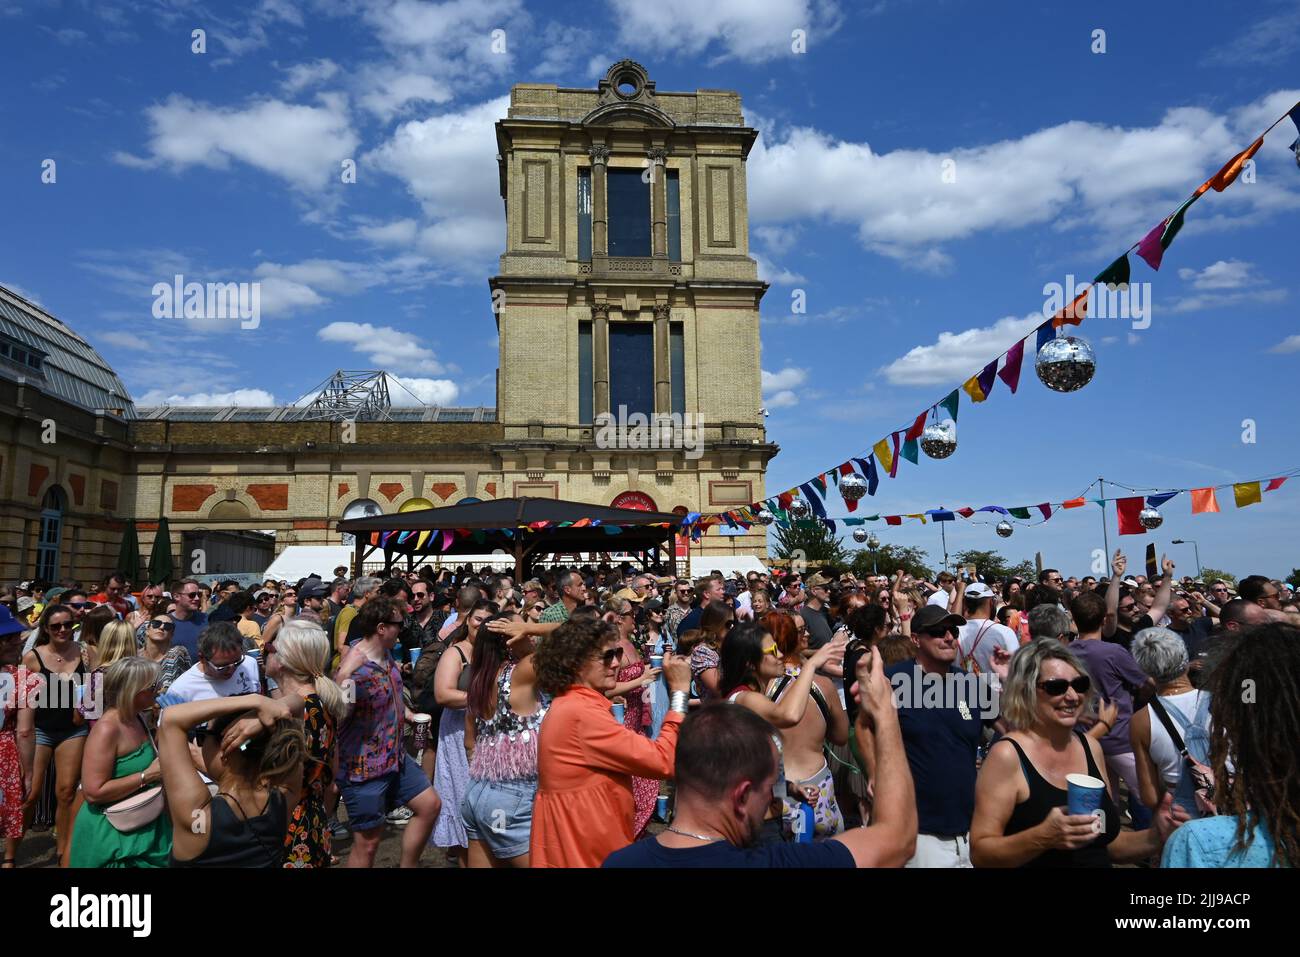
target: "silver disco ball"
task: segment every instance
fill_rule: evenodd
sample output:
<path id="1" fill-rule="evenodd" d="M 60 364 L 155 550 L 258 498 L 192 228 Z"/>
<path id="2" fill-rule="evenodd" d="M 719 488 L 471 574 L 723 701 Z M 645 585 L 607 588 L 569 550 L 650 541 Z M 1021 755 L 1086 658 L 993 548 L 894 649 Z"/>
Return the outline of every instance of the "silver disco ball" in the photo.
<path id="1" fill-rule="evenodd" d="M 1139 514 L 1139 520 L 1143 527 L 1150 530 L 1159 528 L 1162 524 L 1163 520 L 1163 516 L 1157 509 L 1150 507 L 1146 507 L 1141 510 Z"/>
<path id="2" fill-rule="evenodd" d="M 762 526 L 771 526 L 775 520 L 775 516 L 767 508 L 761 508 L 756 514 L 756 519 Z"/>
<path id="3" fill-rule="evenodd" d="M 1054 391 L 1065 393 L 1074 392 L 1088 384 L 1095 374 L 1096 364 L 1094 352 L 1086 340 L 1080 337 L 1069 336 L 1050 340 L 1038 351 L 1035 366 L 1035 370 L 1042 383 Z"/>
<path id="4" fill-rule="evenodd" d="M 855 528 L 852 533 L 852 537 L 855 542 L 861 544 L 867 542 L 868 534 L 866 530 L 861 528 Z"/>
<path id="5" fill-rule="evenodd" d="M 920 440 L 920 447 L 927 456 L 937 459 L 942 459 L 951 455 L 955 450 L 957 443 L 955 423 L 949 418 L 940 423 L 935 423 L 925 427 Z"/>
<path id="6" fill-rule="evenodd" d="M 996 527 L 996 532 L 999 536 L 1004 538 L 1009 537 L 1013 534 L 1014 527 L 1010 522 L 1003 520 L 998 523 Z"/>
<path id="7" fill-rule="evenodd" d="M 802 520 L 808 517 L 811 513 L 811 509 L 807 502 L 801 498 L 795 498 L 792 502 L 789 511 L 794 518 Z"/>
<path id="8" fill-rule="evenodd" d="M 847 501 L 854 502 L 858 501 L 866 494 L 868 486 L 866 479 L 860 474 L 855 472 L 841 478 L 839 486 L 842 497 Z"/>

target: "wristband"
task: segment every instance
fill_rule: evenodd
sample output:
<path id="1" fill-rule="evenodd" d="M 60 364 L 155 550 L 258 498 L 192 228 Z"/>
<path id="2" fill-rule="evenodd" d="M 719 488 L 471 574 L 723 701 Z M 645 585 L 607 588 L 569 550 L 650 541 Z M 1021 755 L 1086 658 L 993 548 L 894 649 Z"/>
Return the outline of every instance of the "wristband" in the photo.
<path id="1" fill-rule="evenodd" d="M 670 706 L 669 710 L 677 712 L 683 715 L 687 715 L 689 695 L 687 691 L 673 691 L 670 696 Z"/>
<path id="2" fill-rule="evenodd" d="M 911 619 L 912 613 L 908 612 L 910 613 L 900 614 L 899 617 L 901 621 L 906 621 Z"/>

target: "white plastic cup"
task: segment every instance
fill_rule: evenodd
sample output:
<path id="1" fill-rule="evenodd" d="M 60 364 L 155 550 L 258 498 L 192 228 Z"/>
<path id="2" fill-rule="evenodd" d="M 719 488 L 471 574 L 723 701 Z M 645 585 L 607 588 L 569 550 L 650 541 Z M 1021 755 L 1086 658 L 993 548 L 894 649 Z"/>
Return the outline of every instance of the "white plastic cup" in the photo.
<path id="1" fill-rule="evenodd" d="M 431 724 L 431 715 L 424 713 L 416 713 L 412 718 L 414 746 L 417 753 L 423 752 L 427 743 Z"/>

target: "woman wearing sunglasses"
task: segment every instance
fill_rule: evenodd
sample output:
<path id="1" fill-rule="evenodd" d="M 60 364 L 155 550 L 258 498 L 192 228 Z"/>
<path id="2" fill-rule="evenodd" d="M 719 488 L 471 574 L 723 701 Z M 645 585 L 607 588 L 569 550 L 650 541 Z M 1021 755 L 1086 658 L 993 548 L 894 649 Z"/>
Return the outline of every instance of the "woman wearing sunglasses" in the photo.
<path id="1" fill-rule="evenodd" d="M 672 775 L 679 725 L 686 712 L 691 670 L 686 658 L 667 654 L 662 668 L 669 686 L 671 706 L 658 738 L 653 741 L 614 720 L 606 694 L 615 687 L 623 653 L 619 634 L 611 623 L 583 616 L 564 623 L 543 641 L 535 654 L 538 686 L 554 699 L 540 730 L 538 753 L 539 776 L 530 843 L 530 860 L 532 867 L 598 867 L 611 852 L 633 842 L 635 817 L 632 776 L 662 780 Z"/>
<path id="2" fill-rule="evenodd" d="M 840 745 L 847 741 L 848 722 L 830 681 L 816 672 L 829 661 L 842 659 L 846 642 L 839 636 L 803 660 L 800 650 L 806 646 L 806 638 L 798 636 L 788 613 L 772 612 L 760 623 L 748 623 L 735 627 L 724 641 L 721 657 L 723 686 L 728 689 L 727 700 L 754 711 L 782 732 L 784 776 L 813 808 L 816 837 L 830 836 L 843 829 L 843 818 L 835 797 L 833 777 L 823 752 L 827 738 Z M 786 637 L 788 647 L 799 663 L 789 663 L 773 632 L 780 630 Z M 781 815 L 793 826 L 799 808 L 794 800 L 787 800 Z M 774 817 L 773 837 L 780 830 L 779 817 Z"/>
<path id="3" fill-rule="evenodd" d="M 605 603 L 606 617 L 616 628 L 622 654 L 614 687 L 606 693 L 606 697 L 624 703 L 624 727 L 638 734 L 646 734 L 650 728 L 652 716 L 651 702 L 647 702 L 647 693 L 652 697 L 652 686 L 657 682 L 662 669 L 650 667 L 633 640 L 636 629 L 636 610 L 629 599 L 612 596 Z M 633 790 L 635 806 L 634 833 L 639 838 L 654 812 L 659 788 L 659 780 L 643 777 L 633 777 Z"/>
<path id="4" fill-rule="evenodd" d="M 1113 863 L 1134 863 L 1158 853 L 1171 832 L 1188 818 L 1185 812 L 1171 805 L 1168 793 L 1156 811 L 1150 829 L 1121 832 L 1118 808 L 1111 798 L 1100 744 L 1078 727 L 1080 719 L 1089 714 L 1095 696 L 1091 681 L 1081 661 L 1055 639 L 1039 639 L 1021 648 L 1012 658 L 1001 697 L 1002 715 L 1015 730 L 993 744 L 978 775 L 974 815 L 970 831 L 972 864 L 977 867 L 1109 867 Z M 1094 777 L 1103 783 L 1099 817 L 1067 813 L 1068 774 Z"/>
<path id="5" fill-rule="evenodd" d="M 704 607 L 700 620 L 701 641 L 693 647 L 690 657 L 691 672 L 700 698 L 707 701 L 716 699 L 722 696 L 719 651 L 728 632 L 735 625 L 735 614 L 730 605 L 720 601 L 713 601 Z"/>
<path id="6" fill-rule="evenodd" d="M 81 773 L 82 756 L 88 728 L 76 722 L 76 690 L 81 687 L 86 675 L 82 646 L 73 639 L 73 611 L 62 604 L 52 604 L 42 614 L 34 647 L 23 657 L 23 665 L 30 671 L 40 673 L 45 689 L 35 710 L 36 750 L 32 787 L 25 806 L 32 807 L 43 793 L 46 776 L 53 761 L 55 771 L 57 849 L 61 866 L 67 866 L 72 826 L 72 812 Z"/>
<path id="7" fill-rule="evenodd" d="M 156 817 L 128 831 L 120 831 L 105 813 L 112 805 L 158 785 L 163 777 L 146 714 L 155 704 L 158 664 L 128 655 L 112 663 L 102 675 L 103 709 L 86 742 L 82 771 L 84 802 L 77 813 L 70 865 L 77 868 L 168 867 L 172 841 L 171 821 L 160 810 Z M 129 624 L 117 622 L 133 644 L 134 640 Z"/>
<path id="8" fill-rule="evenodd" d="M 175 623 L 168 614 L 160 612 L 154 614 L 144 626 L 144 643 L 139 653 L 142 657 L 159 665 L 160 671 L 158 691 L 160 695 L 166 693 L 176 678 L 188 671 L 193 664 L 188 651 L 183 645 L 172 646 L 172 639 L 175 629 Z"/>

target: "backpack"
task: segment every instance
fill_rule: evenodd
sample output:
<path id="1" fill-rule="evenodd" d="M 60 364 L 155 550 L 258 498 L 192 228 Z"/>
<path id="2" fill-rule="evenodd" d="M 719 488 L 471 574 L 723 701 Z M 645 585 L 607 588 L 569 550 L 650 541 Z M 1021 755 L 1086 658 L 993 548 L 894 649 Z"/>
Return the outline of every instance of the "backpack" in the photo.
<path id="1" fill-rule="evenodd" d="M 437 704 L 434 694 L 434 677 L 439 661 L 451 643 L 448 639 L 434 639 L 423 643 L 420 656 L 412 671 L 410 685 L 416 711 L 432 715 L 436 718 L 441 715 L 442 708 Z"/>
<path id="2" fill-rule="evenodd" d="M 1175 789 L 1174 802 L 1180 805 L 1194 818 L 1213 816 L 1218 813 L 1214 803 L 1215 781 L 1213 771 L 1208 764 L 1210 753 L 1210 738 L 1204 727 L 1204 721 L 1209 709 L 1209 695 L 1202 693 L 1199 697 L 1197 709 L 1190 722 L 1177 708 L 1166 709 L 1158 695 L 1150 703 L 1151 708 L 1160 720 L 1183 759 L 1179 781 Z M 1182 729 L 1182 736 L 1174 726 L 1175 720 Z"/>
<path id="3" fill-rule="evenodd" d="M 983 638 L 997 622 L 990 619 L 984 623 L 978 631 L 968 654 L 963 654 L 960 650 L 960 640 L 958 643 L 959 667 L 970 674 L 981 675 L 981 670 L 974 653 L 980 644 Z"/>

